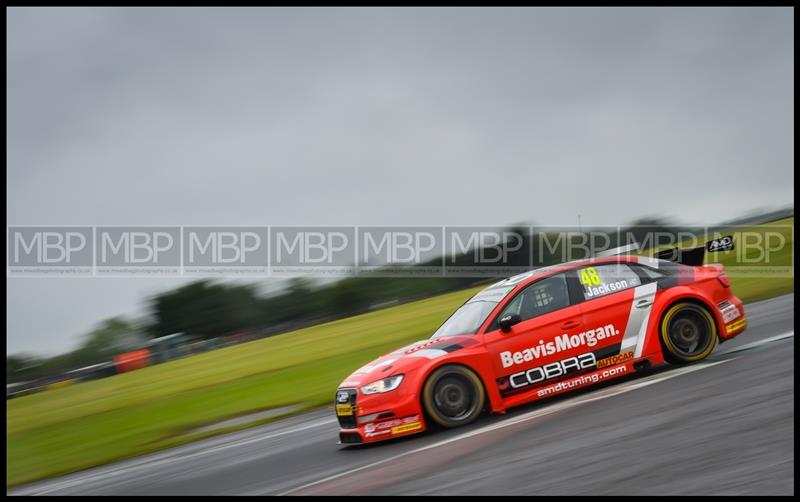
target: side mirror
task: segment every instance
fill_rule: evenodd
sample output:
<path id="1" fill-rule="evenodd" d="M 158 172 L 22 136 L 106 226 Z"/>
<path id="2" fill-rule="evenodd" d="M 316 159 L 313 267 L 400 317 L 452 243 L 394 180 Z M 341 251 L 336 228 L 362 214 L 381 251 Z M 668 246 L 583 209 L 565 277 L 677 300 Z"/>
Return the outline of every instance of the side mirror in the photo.
<path id="1" fill-rule="evenodd" d="M 521 322 L 521 317 L 516 314 L 509 314 L 502 317 L 499 321 L 499 325 L 502 332 L 507 333 L 511 331 L 511 327 L 517 323 Z"/>

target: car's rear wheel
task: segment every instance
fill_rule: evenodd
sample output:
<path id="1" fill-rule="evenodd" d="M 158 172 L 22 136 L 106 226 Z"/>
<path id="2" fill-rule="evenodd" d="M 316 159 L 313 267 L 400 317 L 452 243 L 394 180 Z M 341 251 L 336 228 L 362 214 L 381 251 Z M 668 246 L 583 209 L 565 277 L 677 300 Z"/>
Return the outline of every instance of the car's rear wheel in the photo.
<path id="1" fill-rule="evenodd" d="M 715 322 L 711 314 L 703 307 L 694 303 L 682 302 L 672 306 L 667 310 L 662 319 L 660 329 L 661 339 L 667 361 L 676 364 L 683 364 L 702 360 L 712 352 L 716 344 L 717 338 L 717 331 Z"/>
<path id="2" fill-rule="evenodd" d="M 422 393 L 423 406 L 428 417 L 443 427 L 450 428 L 468 424 L 476 420 L 484 408 L 485 400 L 485 392 L 479 377 L 472 371 L 462 366 L 456 365 L 446 365 L 434 371 L 426 381 Z"/>

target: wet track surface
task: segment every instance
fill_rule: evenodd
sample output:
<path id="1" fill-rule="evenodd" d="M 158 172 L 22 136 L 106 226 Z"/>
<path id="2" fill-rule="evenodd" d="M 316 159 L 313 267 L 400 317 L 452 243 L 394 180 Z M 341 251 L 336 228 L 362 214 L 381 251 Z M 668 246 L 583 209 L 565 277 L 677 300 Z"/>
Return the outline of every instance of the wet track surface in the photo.
<path id="1" fill-rule="evenodd" d="M 739 338 L 719 346 L 707 361 L 684 367 L 663 370 L 513 410 L 504 416 L 487 416 L 467 428 L 430 433 L 377 445 L 345 448 L 336 444 L 338 428 L 332 410 L 321 410 L 255 428 L 13 489 L 8 494 L 250 494 L 645 494 L 794 494 L 794 381 L 793 294 L 746 306 L 750 327 Z"/>

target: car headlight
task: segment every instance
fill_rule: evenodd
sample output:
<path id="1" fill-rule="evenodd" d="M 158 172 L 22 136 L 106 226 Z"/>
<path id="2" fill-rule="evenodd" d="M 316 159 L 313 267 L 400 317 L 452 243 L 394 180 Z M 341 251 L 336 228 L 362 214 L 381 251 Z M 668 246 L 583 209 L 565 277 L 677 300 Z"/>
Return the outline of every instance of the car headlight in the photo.
<path id="1" fill-rule="evenodd" d="M 385 393 L 396 389 L 402 381 L 404 375 L 400 374 L 381 379 L 361 387 L 361 392 L 366 395 L 378 393 Z"/>

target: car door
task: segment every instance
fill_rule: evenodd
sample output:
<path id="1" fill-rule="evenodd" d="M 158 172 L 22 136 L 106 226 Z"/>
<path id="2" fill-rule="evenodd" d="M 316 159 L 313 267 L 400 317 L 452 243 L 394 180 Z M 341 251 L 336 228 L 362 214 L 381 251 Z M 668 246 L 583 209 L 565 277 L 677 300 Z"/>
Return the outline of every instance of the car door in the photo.
<path id="1" fill-rule="evenodd" d="M 581 308 L 587 331 L 592 330 L 595 334 L 594 338 L 598 339 L 603 336 L 594 349 L 598 368 L 632 359 L 641 355 L 641 347 L 649 313 L 654 301 L 657 284 L 652 281 L 642 281 L 641 277 L 626 263 L 614 263 L 585 266 L 575 270 L 581 293 Z"/>
<path id="2" fill-rule="evenodd" d="M 565 369 L 561 361 L 577 354 L 569 345 L 569 334 L 579 332 L 583 324 L 581 306 L 571 303 L 566 273 L 560 273 L 534 282 L 523 289 L 501 310 L 484 334 L 484 341 L 491 358 L 496 379 L 495 383 L 502 397 L 506 398 L 555 381 L 569 372 L 577 370 L 581 363 L 578 359 L 568 361 Z M 519 315 L 521 320 L 510 328 L 510 332 L 503 332 L 499 326 L 499 319 L 511 314 Z"/>

